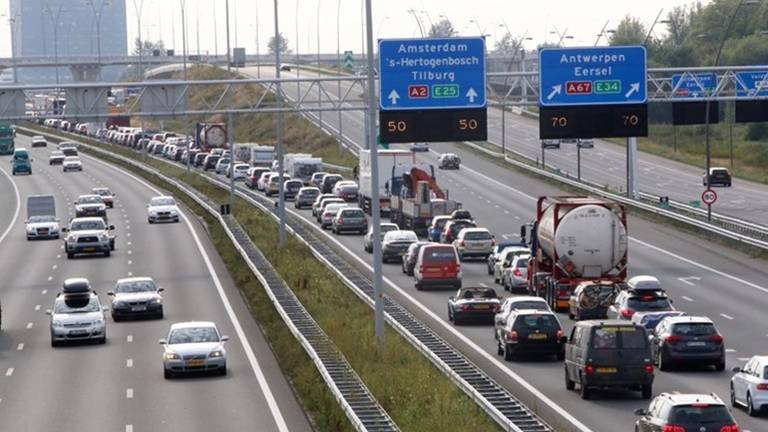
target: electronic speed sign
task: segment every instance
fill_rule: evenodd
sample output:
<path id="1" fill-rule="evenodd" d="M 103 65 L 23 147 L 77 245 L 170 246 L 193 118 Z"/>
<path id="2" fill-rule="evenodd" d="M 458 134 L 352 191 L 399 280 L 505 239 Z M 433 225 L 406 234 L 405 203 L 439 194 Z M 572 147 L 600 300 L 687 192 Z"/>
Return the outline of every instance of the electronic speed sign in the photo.
<path id="1" fill-rule="evenodd" d="M 539 115 L 540 127 L 540 139 L 596 138 L 619 137 L 642 137 L 648 135 L 648 121 L 647 104 L 637 104 L 635 105 L 603 105 L 581 106 L 541 106 Z"/>

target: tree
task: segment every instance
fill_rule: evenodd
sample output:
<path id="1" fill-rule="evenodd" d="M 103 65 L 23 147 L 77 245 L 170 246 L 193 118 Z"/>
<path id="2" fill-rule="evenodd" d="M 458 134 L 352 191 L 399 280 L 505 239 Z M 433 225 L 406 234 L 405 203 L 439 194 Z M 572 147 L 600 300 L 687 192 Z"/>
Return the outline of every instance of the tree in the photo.
<path id="1" fill-rule="evenodd" d="M 138 37 L 134 41 L 134 47 L 132 53 L 133 55 L 138 56 L 141 52 L 141 55 L 146 56 L 153 56 L 155 50 L 159 51 L 159 56 L 165 56 L 167 53 L 164 44 L 163 40 L 155 41 L 146 40 L 140 41 Z"/>
<path id="2" fill-rule="evenodd" d="M 450 37 L 454 36 L 459 33 L 454 27 L 450 20 L 446 19 L 442 19 L 442 20 L 432 25 L 428 33 L 428 37 Z"/>
<path id="3" fill-rule="evenodd" d="M 268 45 L 268 49 L 270 54 L 275 54 L 279 45 L 279 50 L 280 54 L 289 54 L 293 51 L 289 49 L 288 44 L 289 43 L 288 39 L 284 37 L 281 32 L 279 35 L 279 44 L 274 35 L 269 40 Z"/>
<path id="4" fill-rule="evenodd" d="M 614 33 L 610 36 L 609 45 L 640 45 L 644 44 L 646 36 L 646 31 L 645 27 L 639 20 L 628 15 L 619 23 Z"/>

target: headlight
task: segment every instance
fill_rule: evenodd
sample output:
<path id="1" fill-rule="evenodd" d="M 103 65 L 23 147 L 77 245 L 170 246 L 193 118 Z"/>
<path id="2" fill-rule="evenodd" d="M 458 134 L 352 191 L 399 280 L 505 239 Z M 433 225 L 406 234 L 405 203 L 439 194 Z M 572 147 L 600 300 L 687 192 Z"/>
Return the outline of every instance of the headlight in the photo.
<path id="1" fill-rule="evenodd" d="M 162 298 L 158 298 L 154 300 L 154 303 L 157 304 L 161 304 L 162 302 Z"/>
<path id="2" fill-rule="evenodd" d="M 222 357 L 222 352 L 219 350 L 215 350 L 217 351 L 212 351 L 209 355 L 209 357 L 213 358 L 217 358 Z"/>
<path id="3" fill-rule="evenodd" d="M 52 322 L 52 326 L 55 327 L 60 327 L 62 326 L 62 322 L 57 320 L 53 320 Z"/>
<path id="4" fill-rule="evenodd" d="M 165 360 L 179 360 L 180 358 L 181 357 L 177 354 L 173 352 L 165 352 L 164 355 L 163 354 Z"/>
<path id="5" fill-rule="evenodd" d="M 171 211 L 170 209 L 170 214 L 174 216 L 178 214 L 178 211 L 176 209 L 172 209 Z"/>
<path id="6" fill-rule="evenodd" d="M 99 240 L 102 241 L 107 241 L 109 239 L 107 234 L 102 233 L 100 234 L 99 235 Z"/>
<path id="7" fill-rule="evenodd" d="M 94 319 L 93 325 L 97 326 L 100 325 L 104 324 L 104 320 L 103 318 L 99 318 L 95 320 Z"/>
<path id="8" fill-rule="evenodd" d="M 28 225 L 27 227 L 26 225 L 26 231 L 29 233 L 34 233 L 34 228 Z"/>

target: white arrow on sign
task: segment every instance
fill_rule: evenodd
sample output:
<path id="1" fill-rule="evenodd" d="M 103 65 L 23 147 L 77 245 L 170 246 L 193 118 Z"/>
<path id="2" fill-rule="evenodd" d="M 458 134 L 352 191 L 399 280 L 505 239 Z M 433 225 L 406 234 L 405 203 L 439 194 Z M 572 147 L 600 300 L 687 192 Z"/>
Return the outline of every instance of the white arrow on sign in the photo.
<path id="1" fill-rule="evenodd" d="M 397 101 L 400 97 L 398 93 L 393 89 L 388 96 L 388 98 L 391 101 L 392 105 L 396 105 L 397 103 Z"/>
<path id="2" fill-rule="evenodd" d="M 691 286 L 695 286 L 695 284 L 690 280 L 700 281 L 701 279 L 701 277 L 691 276 L 690 277 L 686 277 L 678 278 L 678 280 L 686 284 Z"/>
<path id="3" fill-rule="evenodd" d="M 634 83 L 630 85 L 630 89 L 625 95 L 626 98 L 628 98 L 635 93 L 640 91 L 640 83 Z"/>
<path id="4" fill-rule="evenodd" d="M 562 91 L 562 85 L 556 85 L 552 87 L 553 90 L 549 94 L 547 97 L 547 100 L 550 100 L 555 96 L 561 93 Z"/>
<path id="5" fill-rule="evenodd" d="M 466 97 L 469 98 L 470 103 L 474 103 L 475 99 L 478 95 L 474 89 L 475 88 L 470 87 L 467 93 L 466 92 Z"/>

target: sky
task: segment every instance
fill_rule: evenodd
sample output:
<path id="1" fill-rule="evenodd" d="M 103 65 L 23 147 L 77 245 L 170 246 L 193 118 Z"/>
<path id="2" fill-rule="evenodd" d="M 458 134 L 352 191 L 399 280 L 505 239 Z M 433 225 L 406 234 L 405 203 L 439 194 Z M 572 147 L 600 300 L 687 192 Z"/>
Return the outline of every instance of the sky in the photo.
<path id="1" fill-rule="evenodd" d="M 692 4 L 693 0 L 488 0 L 461 1 L 455 0 L 373 0 L 373 38 L 408 38 L 421 36 L 415 13 L 427 33 L 430 22 L 438 22 L 442 15 L 450 20 L 461 35 L 474 36 L 486 33 L 489 48 L 509 30 L 515 36 L 527 35 L 533 39 L 524 45 L 531 50 L 544 41 L 557 42 L 557 33 L 574 37 L 564 40 L 567 46 L 592 46 L 604 25 L 608 22 L 606 29 L 613 29 L 627 13 L 636 17 L 649 27 L 662 8 L 667 12 L 676 6 Z M 181 4 L 186 6 L 188 51 L 194 54 L 199 48 L 202 53 L 226 53 L 225 0 L 110 0 L 127 2 L 129 48 L 138 33 L 136 6 L 141 6 L 142 38 L 154 40 L 164 39 L 166 47 L 182 51 Z M 324 53 L 335 53 L 337 48 L 337 11 L 340 11 L 338 43 L 341 51 L 350 50 L 360 54 L 362 47 L 361 6 L 364 0 L 279 0 L 279 29 L 289 41 L 290 48 L 295 52 L 297 39 L 300 53 L 317 53 L 319 7 L 319 49 Z M 274 33 L 274 0 L 229 0 L 231 46 L 245 46 L 247 53 L 255 53 L 257 26 L 259 31 L 259 52 L 265 53 L 268 40 Z M 10 57 L 10 30 L 7 17 L 0 17 L 0 56 Z M 0 0 L 0 15 L 8 13 L 8 0 Z M 656 32 L 663 35 L 663 24 L 656 27 Z"/>

